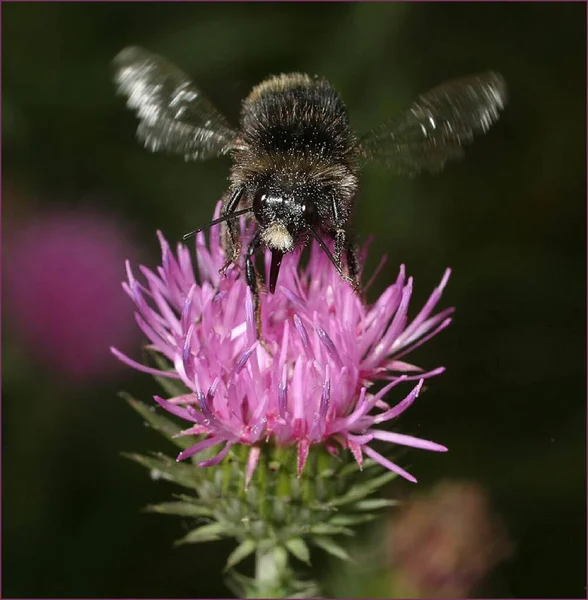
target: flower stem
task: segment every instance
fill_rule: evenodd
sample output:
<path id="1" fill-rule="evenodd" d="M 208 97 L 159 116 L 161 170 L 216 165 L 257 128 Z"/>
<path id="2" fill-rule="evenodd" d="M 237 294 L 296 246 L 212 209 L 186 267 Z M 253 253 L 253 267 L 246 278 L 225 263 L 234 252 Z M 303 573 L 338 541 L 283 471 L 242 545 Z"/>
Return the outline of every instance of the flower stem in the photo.
<path id="1" fill-rule="evenodd" d="M 288 581 L 290 577 L 290 572 L 288 568 L 288 559 L 287 552 L 282 548 L 274 547 L 268 550 L 260 548 L 256 550 L 255 580 L 256 588 L 251 597 L 262 598 L 282 598 L 287 597 Z"/>

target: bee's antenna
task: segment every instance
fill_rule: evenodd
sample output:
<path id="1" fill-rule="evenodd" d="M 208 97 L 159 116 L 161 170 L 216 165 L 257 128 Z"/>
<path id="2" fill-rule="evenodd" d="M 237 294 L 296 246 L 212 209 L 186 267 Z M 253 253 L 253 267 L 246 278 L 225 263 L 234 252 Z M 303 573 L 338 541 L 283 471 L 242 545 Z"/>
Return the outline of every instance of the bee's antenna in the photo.
<path id="1" fill-rule="evenodd" d="M 337 271 L 340 276 L 345 280 L 346 278 L 340 267 L 337 263 L 333 255 L 322 239 L 320 237 L 312 228 L 313 227 L 308 227 L 307 229 L 316 242 L 317 242 Z"/>
<path id="2" fill-rule="evenodd" d="M 253 210 L 252 206 L 239 210 L 238 210 L 223 216 L 215 219 L 206 225 L 202 227 L 184 235 L 182 239 L 185 241 L 190 238 L 194 236 L 200 232 L 204 231 L 214 226 L 223 222 L 231 220 L 239 217 Z"/>

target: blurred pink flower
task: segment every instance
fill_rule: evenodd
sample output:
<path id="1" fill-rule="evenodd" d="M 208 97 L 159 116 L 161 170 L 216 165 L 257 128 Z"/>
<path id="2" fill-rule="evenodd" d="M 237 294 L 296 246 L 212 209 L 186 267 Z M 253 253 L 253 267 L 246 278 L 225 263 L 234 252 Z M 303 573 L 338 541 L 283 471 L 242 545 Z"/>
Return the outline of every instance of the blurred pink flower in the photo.
<path id="1" fill-rule="evenodd" d="M 140 266 L 145 282 L 140 284 L 127 263 L 128 281 L 123 287 L 136 305 L 136 321 L 151 343 L 151 348 L 166 357 L 173 365 L 173 371 L 161 371 L 139 364 L 113 348 L 115 355 L 132 367 L 154 374 L 182 380 L 190 393 L 167 400 L 156 397 L 157 402 L 168 411 L 192 423 L 182 434 L 205 437 L 179 455 L 179 461 L 221 443 L 225 447 L 212 459 L 199 463 L 204 466 L 219 463 L 233 444 L 251 445 L 247 475 L 249 480 L 259 459 L 261 443 L 272 440 L 279 445 L 298 445 L 298 469 L 301 473 L 312 444 L 323 444 L 334 454 L 338 447 L 349 449 L 360 466 L 364 454 L 413 482 L 414 477 L 376 451 L 370 443 L 376 440 L 435 451 L 446 451 L 444 446 L 411 436 L 382 430 L 378 426 L 399 416 L 418 396 L 424 378 L 443 372 L 441 368 L 425 373 L 400 358 L 450 324 L 452 308 L 431 316 L 449 276 L 449 270 L 420 312 L 409 324 L 407 314 L 413 283 L 402 266 L 397 279 L 372 306 L 366 306 L 350 285 L 342 280 L 318 246 L 313 246 L 307 267 L 301 265 L 299 252 L 284 256 L 276 294 L 261 297 L 263 338 L 271 349 L 270 355 L 257 340 L 251 296 L 239 269 L 231 268 L 225 277 L 218 274 L 224 260 L 217 230 L 213 232 L 208 246 L 202 233 L 196 239 L 196 258 L 199 276 L 197 282 L 189 250 L 179 244 L 175 255 L 161 234 L 162 264 L 155 272 Z M 394 387 L 405 380 L 419 380 L 410 393 L 393 407 L 382 399 Z M 376 380 L 388 380 L 387 384 L 375 394 L 368 391 Z"/>
<path id="2" fill-rule="evenodd" d="M 500 518 L 494 514 L 486 491 L 475 482 L 442 482 L 424 496 L 405 503 L 392 521 L 388 534 L 388 556 L 394 568 L 393 577 L 396 597 L 436 597 L 463 598 L 470 594 L 497 564 L 509 556 L 513 548 L 506 530 Z"/>
<path id="3" fill-rule="evenodd" d="M 138 255 L 129 238 L 128 231 L 113 219 L 86 210 L 60 209 L 11 222 L 12 228 L 3 241 L 3 288 L 4 314 L 8 328 L 29 355 L 46 366 L 54 375 L 78 382 L 100 381 L 117 370 L 107 350 L 114 339 L 117 345 L 129 349 L 137 338 L 132 322 L 132 312 L 119 291 L 122 260 Z"/>

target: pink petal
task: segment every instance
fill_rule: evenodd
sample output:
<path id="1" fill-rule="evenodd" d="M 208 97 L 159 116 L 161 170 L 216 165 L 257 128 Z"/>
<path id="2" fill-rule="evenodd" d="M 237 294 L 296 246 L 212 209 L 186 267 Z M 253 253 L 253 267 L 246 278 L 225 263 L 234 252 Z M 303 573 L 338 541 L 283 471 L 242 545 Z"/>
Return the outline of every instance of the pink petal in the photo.
<path id="1" fill-rule="evenodd" d="M 409 473 L 394 463 L 387 459 L 377 452 L 368 446 L 363 446 L 362 449 L 365 454 L 386 468 L 396 473 L 406 479 L 416 484 L 417 479 Z"/>
<path id="2" fill-rule="evenodd" d="M 248 487 L 253 475 L 259 460 L 261 449 L 259 446 L 251 446 L 249 453 L 246 467 L 245 488 Z"/>
<path id="3" fill-rule="evenodd" d="M 418 340 L 413 344 L 396 355 L 395 356 L 396 359 L 400 358 L 417 348 L 430 339 L 435 336 L 448 326 L 452 322 L 452 318 L 447 318 L 437 327 L 431 332 Z"/>
<path id="4" fill-rule="evenodd" d="M 446 447 L 434 442 L 411 436 L 397 433 L 378 430 L 369 430 L 373 437 L 381 440 L 398 444 L 432 451 L 443 452 L 449 451 Z"/>
<path id="5" fill-rule="evenodd" d="M 426 319 L 440 299 L 451 273 L 451 269 L 447 268 L 439 285 L 434 290 L 421 310 L 404 333 L 407 337 L 411 335 L 425 319 Z"/>
<path id="6" fill-rule="evenodd" d="M 201 421 L 193 416 L 190 412 L 189 408 L 184 408 L 163 399 L 158 396 L 154 396 L 154 400 L 163 408 L 167 411 L 174 415 L 187 420 L 194 422 L 200 423 Z"/>
<path id="7" fill-rule="evenodd" d="M 213 446 L 218 444 L 223 441 L 220 437 L 214 435 L 181 452 L 177 457 L 178 462 L 186 459 Z"/>
<path id="8" fill-rule="evenodd" d="M 161 376 L 173 379 L 180 379 L 180 376 L 176 373 L 172 371 L 165 371 L 148 367 L 137 362 L 131 359 L 113 347 L 111 347 L 110 350 L 114 356 L 120 360 L 124 363 L 133 368 L 146 373 L 157 376 Z"/>
<path id="9" fill-rule="evenodd" d="M 418 396 L 422 388 L 424 381 L 422 378 L 417 385 L 402 401 L 392 408 L 374 417 L 373 422 L 378 423 L 393 419 L 403 413 L 414 401 Z"/>
<path id="10" fill-rule="evenodd" d="M 348 445 L 351 452 L 360 468 L 361 470 L 363 466 L 363 456 L 360 444 L 352 440 L 348 440 Z"/>
<path id="11" fill-rule="evenodd" d="M 298 444 L 298 452 L 297 467 L 298 477 L 301 476 L 307 459 L 309 454 L 310 446 L 310 442 L 306 439 L 301 439 Z"/>
<path id="12" fill-rule="evenodd" d="M 302 321 L 296 313 L 293 318 L 294 324 L 299 336 L 304 350 L 308 359 L 313 361 L 315 357 L 314 354 L 307 331 Z"/>
<path id="13" fill-rule="evenodd" d="M 231 442 L 227 442 L 222 450 L 215 456 L 202 462 L 198 463 L 198 466 L 203 467 L 208 467 L 213 466 L 221 462 L 227 454 L 233 444 Z"/>

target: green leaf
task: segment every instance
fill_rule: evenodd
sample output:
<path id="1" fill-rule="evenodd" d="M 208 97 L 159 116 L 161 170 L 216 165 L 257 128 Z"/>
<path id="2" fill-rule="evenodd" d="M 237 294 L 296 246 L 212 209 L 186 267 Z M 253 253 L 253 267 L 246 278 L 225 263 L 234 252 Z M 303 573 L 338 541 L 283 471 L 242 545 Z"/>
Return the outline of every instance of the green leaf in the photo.
<path id="1" fill-rule="evenodd" d="M 388 471 L 379 476 L 371 479 L 367 479 L 363 482 L 354 484 L 348 492 L 342 496 L 333 500 L 331 503 L 334 506 L 340 506 L 363 499 L 397 477 L 397 475 L 390 471 Z"/>
<path id="2" fill-rule="evenodd" d="M 332 479 L 332 478 L 337 476 L 337 471 L 333 468 L 325 468 L 325 469 L 317 473 L 317 479 Z"/>
<path id="3" fill-rule="evenodd" d="M 327 514 L 321 516 L 321 518 L 329 519 L 329 514 L 332 514 L 340 510 L 332 505 L 332 500 L 325 500 L 324 502 L 320 502 L 316 500 L 309 499 L 307 506 L 311 511 L 325 513 Z"/>
<path id="4" fill-rule="evenodd" d="M 144 509 L 148 512 L 188 517 L 211 517 L 213 513 L 210 508 L 198 505 L 192 502 L 164 502 L 162 503 L 153 505 L 149 505 Z"/>
<path id="5" fill-rule="evenodd" d="M 282 546 L 276 545 L 268 550 L 267 554 L 272 556 L 273 564 L 276 565 L 278 572 L 282 573 L 286 570 L 288 562 L 288 555 L 285 549 Z"/>
<path id="6" fill-rule="evenodd" d="M 233 528 L 227 524 L 217 522 L 213 522 L 199 527 L 191 531 L 185 536 L 176 542 L 176 545 L 180 545 L 190 543 L 199 543 L 217 540 L 226 537 L 230 537 L 233 533 Z"/>
<path id="7" fill-rule="evenodd" d="M 372 514 L 348 515 L 342 514 L 336 516 L 329 520 L 329 524 L 340 526 L 346 526 L 355 525 L 366 522 L 374 520 L 379 515 Z"/>
<path id="8" fill-rule="evenodd" d="M 317 536 L 313 536 L 312 540 L 314 544 L 333 556 L 339 559 L 346 561 L 353 562 L 351 558 L 345 549 L 329 537 Z"/>
<path id="9" fill-rule="evenodd" d="M 309 549 L 307 545 L 302 538 L 292 538 L 285 542 L 286 548 L 299 560 L 307 564 L 310 564 L 310 553 Z"/>
<path id="10" fill-rule="evenodd" d="M 316 535 L 354 535 L 353 531 L 345 527 L 337 525 L 332 525 L 329 523 L 320 523 L 310 527 L 309 532 Z"/>
<path id="11" fill-rule="evenodd" d="M 187 503 L 201 503 L 202 499 L 199 497 L 187 494 L 181 494 L 177 493 L 179 494 L 173 494 L 173 498 L 174 498 L 179 501 Z"/>
<path id="12" fill-rule="evenodd" d="M 226 563 L 224 571 L 226 571 L 234 567 L 247 557 L 253 553 L 256 549 L 257 545 L 255 541 L 251 539 L 247 539 L 242 542 L 237 547 L 229 556 Z"/>
<path id="13" fill-rule="evenodd" d="M 290 585 L 292 589 L 287 596 L 289 598 L 317 598 L 321 597 L 320 589 L 317 583 L 311 580 L 302 580 L 304 581 L 293 580 Z"/>
<path id="14" fill-rule="evenodd" d="M 187 464 L 179 463 L 164 455 L 150 456 L 141 455 L 133 453 L 123 453 L 124 456 L 138 463 L 156 473 L 162 478 L 192 490 L 196 489 L 199 482 L 195 470 L 191 464 Z"/>
<path id="15" fill-rule="evenodd" d="M 176 379 L 172 378 L 168 378 L 160 376 L 154 376 L 155 379 L 164 391 L 168 397 L 172 398 L 190 393 L 190 390 L 187 388 L 180 382 Z"/>
<path id="16" fill-rule="evenodd" d="M 255 580 L 234 570 L 230 570 L 225 579 L 225 583 L 229 589 L 234 594 L 236 598 L 250 598 L 255 597 Z"/>
<path id="17" fill-rule="evenodd" d="M 342 477 L 346 477 L 351 474 L 355 473 L 360 470 L 364 472 L 371 469 L 375 467 L 383 468 L 378 462 L 372 459 L 365 459 L 362 466 L 361 469 L 355 460 L 351 461 L 341 468 L 338 474 Z"/>
<path id="18" fill-rule="evenodd" d="M 362 500 L 356 503 L 353 507 L 354 510 L 361 511 L 366 511 L 377 510 L 388 507 L 396 506 L 400 504 L 400 502 L 396 500 L 376 498 L 368 499 Z"/>
<path id="19" fill-rule="evenodd" d="M 193 440 L 190 436 L 179 438 L 173 437 L 182 431 L 182 429 L 160 413 L 155 408 L 135 399 L 127 393 L 121 392 L 120 396 L 126 400 L 132 408 L 142 416 L 149 424 L 154 429 L 160 432 L 177 446 L 184 449 L 193 444 Z"/>

